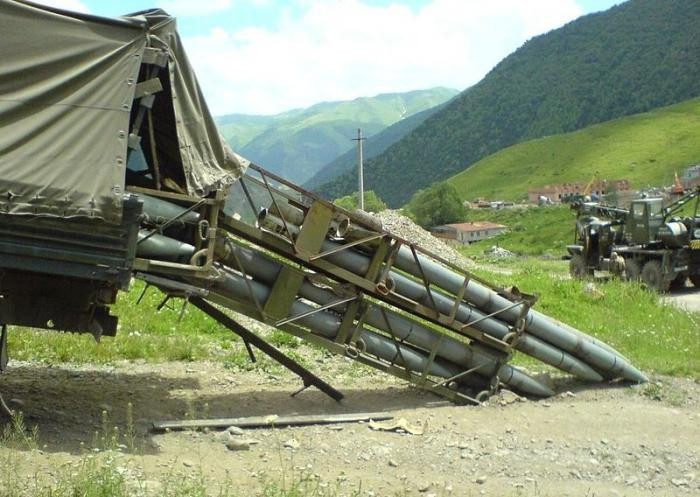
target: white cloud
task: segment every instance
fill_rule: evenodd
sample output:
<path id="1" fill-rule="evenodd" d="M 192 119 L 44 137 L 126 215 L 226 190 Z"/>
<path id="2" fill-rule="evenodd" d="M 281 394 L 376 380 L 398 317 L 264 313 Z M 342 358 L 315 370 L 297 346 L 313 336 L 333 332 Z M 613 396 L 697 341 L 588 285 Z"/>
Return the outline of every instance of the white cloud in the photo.
<path id="1" fill-rule="evenodd" d="M 208 35 L 186 39 L 185 44 L 213 111 L 217 114 L 233 112 L 256 113 L 271 113 L 328 100 L 348 99 L 380 93 L 443 86 L 463 89 L 477 82 L 502 58 L 533 36 L 559 26 L 583 14 L 574 0 L 489 0 L 435 0 L 418 10 L 397 4 L 381 7 L 368 6 L 360 0 L 305 0 L 306 11 L 298 18 L 285 17 L 276 31 L 253 27 L 231 33 L 223 27 L 212 30 Z"/>
<path id="2" fill-rule="evenodd" d="M 82 1 L 78 0 L 33 0 L 37 3 L 48 6 L 76 12 L 88 13 L 89 9 Z"/>
<path id="3" fill-rule="evenodd" d="M 172 15 L 185 17 L 204 16 L 223 11 L 231 7 L 232 3 L 231 0 L 159 0 L 156 5 Z"/>

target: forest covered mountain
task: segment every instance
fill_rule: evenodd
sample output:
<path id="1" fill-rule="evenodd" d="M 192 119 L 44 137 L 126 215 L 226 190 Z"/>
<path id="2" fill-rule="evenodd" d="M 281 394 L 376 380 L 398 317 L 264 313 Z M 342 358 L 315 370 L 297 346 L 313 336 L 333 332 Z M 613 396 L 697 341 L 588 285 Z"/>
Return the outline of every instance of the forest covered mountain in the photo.
<path id="1" fill-rule="evenodd" d="M 603 180 L 627 179 L 634 190 L 673 184 L 675 173 L 681 175 L 686 168 L 700 161 L 700 97 L 677 104 L 593 125 L 577 131 L 530 140 L 508 147 L 482 159 L 469 168 L 446 180 L 455 187 L 461 198 L 471 200 L 482 197 L 494 200 L 526 201 L 529 188 L 538 188 L 550 184 L 579 182 L 584 185 L 595 176 Z"/>
<path id="2" fill-rule="evenodd" d="M 382 94 L 372 97 L 363 97 L 348 101 L 320 103 L 305 109 L 298 109 L 271 116 L 255 116 L 236 114 L 218 117 L 217 122 L 223 135 L 237 152 L 256 163 L 285 178 L 298 183 L 303 183 L 334 159 L 354 147 L 353 137 L 357 136 L 357 129 L 361 128 L 364 136 L 370 137 L 382 131 L 388 126 L 428 109 L 441 104 L 458 94 L 457 90 L 442 88 L 435 88 L 401 93 Z"/>
<path id="3" fill-rule="evenodd" d="M 558 29 L 532 39 L 502 61 L 477 84 L 456 98 L 401 140 L 367 163 L 365 169 L 365 188 L 375 190 L 390 206 L 398 206 L 406 202 L 416 190 L 451 176 L 498 150 L 526 140 L 580 129 L 593 124 L 683 101 L 700 95 L 700 30 L 700 2 L 696 0 L 631 0 L 604 12 L 584 16 Z M 318 191 L 326 197 L 335 198 L 356 190 L 354 174 L 350 172 L 320 187 Z"/>

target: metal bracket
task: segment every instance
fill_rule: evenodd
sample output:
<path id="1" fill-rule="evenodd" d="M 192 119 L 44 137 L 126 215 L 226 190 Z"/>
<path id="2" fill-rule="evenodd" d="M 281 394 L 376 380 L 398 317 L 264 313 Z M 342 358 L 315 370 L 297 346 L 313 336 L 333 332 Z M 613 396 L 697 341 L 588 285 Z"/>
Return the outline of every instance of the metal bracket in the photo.
<path id="1" fill-rule="evenodd" d="M 151 78 L 151 79 L 137 83 L 135 88 L 134 99 L 139 99 L 144 97 L 153 95 L 159 92 L 163 89 L 160 79 L 156 78 Z"/>

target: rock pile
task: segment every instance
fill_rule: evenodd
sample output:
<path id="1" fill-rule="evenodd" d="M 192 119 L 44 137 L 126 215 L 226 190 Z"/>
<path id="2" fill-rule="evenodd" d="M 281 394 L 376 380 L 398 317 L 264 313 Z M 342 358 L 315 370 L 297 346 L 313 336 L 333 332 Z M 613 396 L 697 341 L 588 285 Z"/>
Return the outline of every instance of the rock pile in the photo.
<path id="1" fill-rule="evenodd" d="M 489 249 L 484 251 L 485 254 L 491 256 L 501 258 L 508 258 L 516 256 L 514 253 L 506 249 L 502 248 L 498 246 L 493 246 Z"/>

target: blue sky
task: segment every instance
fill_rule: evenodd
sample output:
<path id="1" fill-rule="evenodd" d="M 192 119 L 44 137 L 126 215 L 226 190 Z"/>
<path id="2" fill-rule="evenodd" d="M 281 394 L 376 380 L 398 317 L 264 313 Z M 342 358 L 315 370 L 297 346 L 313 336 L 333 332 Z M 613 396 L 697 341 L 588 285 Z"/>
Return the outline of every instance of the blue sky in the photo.
<path id="1" fill-rule="evenodd" d="M 177 17 L 179 30 L 210 106 L 216 115 L 229 113 L 268 114 L 311 105 L 321 101 L 344 100 L 383 93 L 444 86 L 462 90 L 478 82 L 494 65 L 533 36 L 556 28 L 584 14 L 608 9 L 621 0 L 289 0 L 34 0 L 39 2 L 111 17 L 159 6 Z"/>

